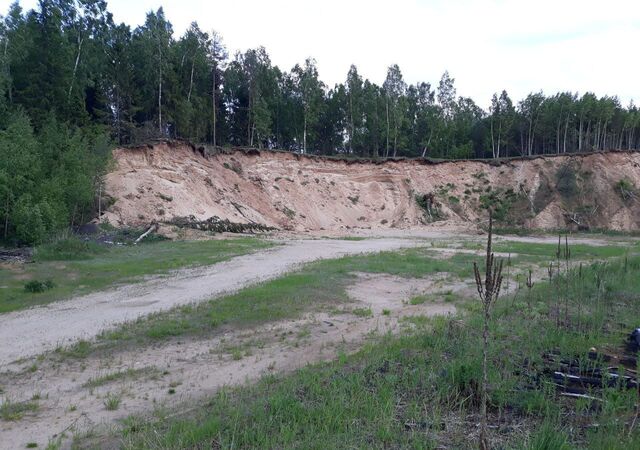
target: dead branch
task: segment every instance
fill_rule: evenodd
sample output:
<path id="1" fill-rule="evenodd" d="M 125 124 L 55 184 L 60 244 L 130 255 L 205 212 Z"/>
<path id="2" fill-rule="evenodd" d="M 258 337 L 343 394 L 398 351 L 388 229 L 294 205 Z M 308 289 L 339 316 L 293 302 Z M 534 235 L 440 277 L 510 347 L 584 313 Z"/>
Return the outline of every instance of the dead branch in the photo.
<path id="1" fill-rule="evenodd" d="M 156 231 L 158 226 L 156 223 L 155 223 L 151 225 L 150 228 L 141 235 L 134 241 L 134 245 L 137 244 L 154 231 Z"/>

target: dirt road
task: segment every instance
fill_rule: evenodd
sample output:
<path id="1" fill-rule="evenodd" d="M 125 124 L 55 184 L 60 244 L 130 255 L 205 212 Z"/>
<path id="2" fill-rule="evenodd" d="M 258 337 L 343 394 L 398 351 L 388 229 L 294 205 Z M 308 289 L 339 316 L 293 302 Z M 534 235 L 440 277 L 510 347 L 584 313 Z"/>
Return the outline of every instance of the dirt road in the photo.
<path id="1" fill-rule="evenodd" d="M 138 317 L 180 305 L 207 300 L 265 280 L 272 279 L 292 270 L 301 264 L 318 259 L 336 258 L 344 255 L 397 249 L 416 245 L 419 240 L 385 238 L 359 241 L 321 239 L 317 240 L 294 240 L 276 248 L 240 257 L 208 267 L 177 271 L 168 276 L 151 278 L 147 281 L 26 310 L 0 315 L 0 368 L 17 359 L 33 356 L 80 339 L 90 339 L 105 329 L 119 323 L 134 320 Z"/>

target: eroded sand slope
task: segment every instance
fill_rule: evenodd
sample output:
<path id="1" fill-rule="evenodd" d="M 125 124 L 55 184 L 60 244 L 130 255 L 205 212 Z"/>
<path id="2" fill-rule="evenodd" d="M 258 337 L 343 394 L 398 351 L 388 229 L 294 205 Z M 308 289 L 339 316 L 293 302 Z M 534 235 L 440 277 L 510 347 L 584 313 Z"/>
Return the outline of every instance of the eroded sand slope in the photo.
<path id="1" fill-rule="evenodd" d="M 475 223 L 483 218 L 482 204 L 492 193 L 506 212 L 505 222 L 530 228 L 605 228 L 619 230 L 637 229 L 640 222 L 640 206 L 635 195 L 635 186 L 640 186 L 640 153 L 615 152 L 574 156 L 558 156 L 506 161 L 492 164 L 485 161 L 459 161 L 434 164 L 426 161 L 402 160 L 379 163 L 302 156 L 283 152 L 234 151 L 209 155 L 183 142 L 166 142 L 148 146 L 114 150 L 115 170 L 106 177 L 106 192 L 114 201 L 102 218 L 116 225 L 138 225 L 189 215 L 204 219 L 215 216 L 241 223 L 253 222 L 290 230 L 346 230 L 354 228 L 409 228 L 426 224 L 424 210 L 415 202 L 416 195 L 433 194 L 443 220 L 456 223 Z M 620 192 L 621 179 L 631 191 Z"/>

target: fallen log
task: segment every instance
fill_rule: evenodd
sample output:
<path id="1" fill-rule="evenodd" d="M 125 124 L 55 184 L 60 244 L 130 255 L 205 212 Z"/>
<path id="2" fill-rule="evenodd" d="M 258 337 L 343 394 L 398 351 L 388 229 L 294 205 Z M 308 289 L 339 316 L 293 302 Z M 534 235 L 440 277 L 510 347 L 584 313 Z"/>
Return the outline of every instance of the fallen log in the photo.
<path id="1" fill-rule="evenodd" d="M 150 228 L 141 235 L 134 241 L 134 245 L 138 244 L 141 241 L 152 232 L 156 230 L 157 230 L 157 224 L 153 223 Z"/>

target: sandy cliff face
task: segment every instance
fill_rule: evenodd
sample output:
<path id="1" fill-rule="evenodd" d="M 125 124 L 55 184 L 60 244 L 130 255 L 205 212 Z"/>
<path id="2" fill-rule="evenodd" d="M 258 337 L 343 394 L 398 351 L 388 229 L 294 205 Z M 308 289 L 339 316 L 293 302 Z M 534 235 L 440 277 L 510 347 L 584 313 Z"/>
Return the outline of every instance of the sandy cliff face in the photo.
<path id="1" fill-rule="evenodd" d="M 620 230 L 638 229 L 640 224 L 640 201 L 636 200 L 635 186 L 640 186 L 640 154 L 625 152 L 576 156 L 545 157 L 492 164 L 481 161 L 465 161 L 434 164 L 425 161 L 403 160 L 380 163 L 309 157 L 281 152 L 249 152 L 237 151 L 207 155 L 184 143 L 160 143 L 152 146 L 114 149 L 115 169 L 106 178 L 106 193 L 115 200 L 101 219 L 117 225 L 137 225 L 191 215 L 203 219 L 215 216 L 241 223 L 253 222 L 290 230 L 334 230 L 354 228 L 415 227 L 436 219 L 459 223 L 474 223 L 487 217 L 483 206 L 489 203 L 498 208 L 500 218 L 504 223 L 532 228 L 604 228 Z M 416 196 L 426 195 L 433 199 L 431 217 L 416 201 Z"/>

